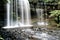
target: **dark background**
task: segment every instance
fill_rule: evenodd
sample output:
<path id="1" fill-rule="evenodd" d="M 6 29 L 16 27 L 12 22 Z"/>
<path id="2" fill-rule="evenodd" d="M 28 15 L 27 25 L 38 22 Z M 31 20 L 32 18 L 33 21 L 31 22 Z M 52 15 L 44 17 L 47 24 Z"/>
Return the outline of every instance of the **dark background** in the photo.
<path id="1" fill-rule="evenodd" d="M 2 0 L 0 0 L 0 27 L 4 26 L 4 22 L 6 21 L 4 21 L 6 16 L 5 17 L 6 13 L 5 15 L 6 11 L 6 3 Z"/>

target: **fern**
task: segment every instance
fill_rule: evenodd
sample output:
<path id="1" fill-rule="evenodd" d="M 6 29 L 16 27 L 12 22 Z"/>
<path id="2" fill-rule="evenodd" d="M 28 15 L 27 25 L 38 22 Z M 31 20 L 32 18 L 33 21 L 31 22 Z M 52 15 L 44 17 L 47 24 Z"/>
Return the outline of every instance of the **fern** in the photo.
<path id="1" fill-rule="evenodd" d="M 0 40 L 4 40 L 1 36 L 0 34 Z"/>

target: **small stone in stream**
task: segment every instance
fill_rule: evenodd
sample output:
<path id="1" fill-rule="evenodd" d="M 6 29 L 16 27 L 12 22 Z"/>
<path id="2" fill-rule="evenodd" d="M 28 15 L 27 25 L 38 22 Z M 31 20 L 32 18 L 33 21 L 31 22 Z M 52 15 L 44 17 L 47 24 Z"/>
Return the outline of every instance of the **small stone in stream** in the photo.
<path id="1" fill-rule="evenodd" d="M 17 32 L 20 34 L 21 34 L 21 32 Z"/>
<path id="2" fill-rule="evenodd" d="M 4 40 L 13 40 L 11 38 L 7 38 Z"/>
<path id="3" fill-rule="evenodd" d="M 17 29 L 14 31 L 17 32 Z"/>
<path id="4" fill-rule="evenodd" d="M 52 33 L 54 31 L 48 31 Z"/>
<path id="5" fill-rule="evenodd" d="M 42 31 L 40 27 L 39 30 L 40 31 Z"/>
<path id="6" fill-rule="evenodd" d="M 45 30 L 44 31 L 48 29 L 44 28 L 41 28 L 41 30 Z"/>

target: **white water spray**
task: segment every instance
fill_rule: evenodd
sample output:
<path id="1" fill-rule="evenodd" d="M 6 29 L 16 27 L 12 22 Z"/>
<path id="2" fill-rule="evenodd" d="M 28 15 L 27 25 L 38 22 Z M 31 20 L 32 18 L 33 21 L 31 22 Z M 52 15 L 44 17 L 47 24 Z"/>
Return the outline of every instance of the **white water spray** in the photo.
<path id="1" fill-rule="evenodd" d="M 10 0 L 7 4 L 7 26 L 10 26 L 10 16 L 9 18 L 10 14 Z"/>
<path id="2" fill-rule="evenodd" d="M 44 12 L 43 14 L 44 10 L 42 9 L 36 9 L 37 14 L 38 18 L 38 22 L 37 23 L 38 25 L 42 26 L 49 25 L 45 22 L 44 21 Z"/>
<path id="3" fill-rule="evenodd" d="M 31 27 L 32 25 L 31 25 L 30 5 L 29 5 L 29 1 L 28 0 L 15 0 L 13 1 L 13 0 L 10 0 L 10 1 L 8 0 L 8 3 L 7 3 L 7 25 L 4 27 L 2 28 Z M 19 19 L 18 19 L 18 4 L 19 4 L 19 8 L 21 10 L 21 20 L 20 23 L 18 24 L 19 21 L 18 21 Z M 14 15 L 16 16 L 14 17 Z M 13 4 L 13 3 L 15 3 Z M 19 1 L 19 2 L 18 1 Z M 15 11 L 14 10 L 15 10 Z M 15 19 L 14 19 L 15 18 Z"/>
<path id="4" fill-rule="evenodd" d="M 8 0 L 7 7 L 7 25 L 4 27 L 2 28 L 14 28 L 18 27 L 18 23 L 16 22 L 18 22 L 18 18 L 17 7 L 17 2 L 16 5 L 16 12 L 15 13 L 13 12 L 14 8 L 13 9 L 14 4 L 13 6 L 13 0 L 8 1 L 10 0 Z M 14 13 L 16 15 L 16 19 L 14 19 Z M 17 0 L 15 0 L 15 1 L 16 1 Z M 15 21 L 14 22 L 14 20 L 15 20 Z"/>
<path id="5" fill-rule="evenodd" d="M 19 0 L 19 6 L 21 10 L 21 18 L 20 27 L 31 27 L 32 26 L 31 23 L 31 18 L 30 9 L 30 5 L 28 0 Z"/>

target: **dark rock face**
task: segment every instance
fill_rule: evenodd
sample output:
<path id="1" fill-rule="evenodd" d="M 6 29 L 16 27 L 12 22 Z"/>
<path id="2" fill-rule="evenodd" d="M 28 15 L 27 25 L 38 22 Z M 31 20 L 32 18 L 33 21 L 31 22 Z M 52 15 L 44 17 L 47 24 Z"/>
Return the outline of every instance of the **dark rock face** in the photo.
<path id="1" fill-rule="evenodd" d="M 3 38 L 5 40 L 12 40 L 16 38 L 10 33 L 10 32 L 5 29 L 0 28 L 0 34 Z"/>
<path id="2" fill-rule="evenodd" d="M 6 16 L 6 5 L 3 0 L 0 0 L 0 27 L 4 26 L 4 21 L 6 17 L 5 14 Z"/>
<path id="3" fill-rule="evenodd" d="M 0 34 L 3 38 L 5 40 L 26 40 L 22 37 L 20 29 L 4 29 L 0 28 Z"/>

